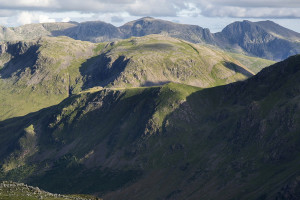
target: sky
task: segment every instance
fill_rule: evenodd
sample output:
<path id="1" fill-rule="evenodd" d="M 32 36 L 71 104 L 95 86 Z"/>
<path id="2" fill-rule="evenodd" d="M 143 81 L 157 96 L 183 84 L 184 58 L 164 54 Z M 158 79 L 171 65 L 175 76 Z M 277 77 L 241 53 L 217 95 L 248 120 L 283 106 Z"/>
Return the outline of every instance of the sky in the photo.
<path id="1" fill-rule="evenodd" d="M 204 28 L 208 28 L 213 32 L 221 31 L 225 26 L 235 21 L 248 20 L 253 21 L 270 20 L 300 33 L 300 0 L 0 0 L 0 25 L 9 27 L 22 25 L 31 23 L 76 21 L 78 22 L 99 20 L 119 26 L 129 21 L 148 16 L 180 23 L 198 25 Z"/>

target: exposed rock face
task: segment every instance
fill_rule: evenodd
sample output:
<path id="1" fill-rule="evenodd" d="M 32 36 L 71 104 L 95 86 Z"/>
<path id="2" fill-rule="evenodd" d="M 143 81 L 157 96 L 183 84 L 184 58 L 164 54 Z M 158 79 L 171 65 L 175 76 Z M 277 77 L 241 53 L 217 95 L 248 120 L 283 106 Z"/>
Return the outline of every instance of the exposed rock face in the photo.
<path id="1" fill-rule="evenodd" d="M 162 34 L 173 37 L 182 39 L 190 42 L 197 43 L 213 43 L 213 36 L 208 29 L 204 29 L 198 26 L 194 25 L 188 25 L 180 24 L 162 20 L 147 17 L 134 21 L 130 22 L 120 27 L 120 31 L 124 33 L 124 38 L 128 38 L 134 36 L 138 37 L 153 34 Z"/>
<path id="2" fill-rule="evenodd" d="M 12 76 L 17 76 L 15 77 L 20 78 L 22 72 L 24 72 L 25 68 L 30 66 L 34 67 L 35 64 L 37 60 L 38 55 L 37 51 L 40 45 L 39 45 L 37 41 L 33 42 L 25 42 L 21 41 L 16 43 L 10 42 L 0 44 L 0 56 L 5 58 L 0 59 L 2 62 L 2 67 L 3 67 L 0 72 L 0 76 L 5 79 L 8 78 L 12 78 Z"/>
<path id="3" fill-rule="evenodd" d="M 300 53 L 300 34 L 282 27 L 275 23 L 270 21 L 254 22 L 246 21 L 241 22 L 235 22 L 231 24 L 224 28 L 221 32 L 214 35 L 216 40 L 217 45 L 223 48 L 239 48 L 244 51 L 252 55 L 273 60 L 281 60 L 295 54 Z"/>

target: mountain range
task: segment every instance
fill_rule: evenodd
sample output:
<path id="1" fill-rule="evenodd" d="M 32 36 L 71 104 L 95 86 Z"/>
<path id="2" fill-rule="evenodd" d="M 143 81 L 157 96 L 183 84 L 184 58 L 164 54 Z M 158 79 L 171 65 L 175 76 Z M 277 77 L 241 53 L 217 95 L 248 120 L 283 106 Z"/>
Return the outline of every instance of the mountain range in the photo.
<path id="1" fill-rule="evenodd" d="M 0 157 L 2 161 L 1 179 L 20 181 L 35 185 L 54 193 L 85 193 L 96 194 L 107 199 L 288 199 L 299 198 L 299 138 L 300 125 L 299 105 L 300 99 L 299 76 L 300 56 L 295 56 L 264 69 L 256 75 L 244 81 L 206 89 L 175 83 L 169 83 L 162 86 L 121 89 L 95 89 L 70 96 L 59 104 L 22 117 L 8 119 L 0 122 Z"/>
<path id="2" fill-rule="evenodd" d="M 257 22 L 244 21 L 230 24 L 217 34 L 197 26 L 180 24 L 146 17 L 118 27 L 102 22 L 32 24 L 13 28 L 0 27 L 0 62 L 0 182 L 0 199 L 72 199 L 81 200 L 102 198 L 106 200 L 176 199 L 273 200 L 300 200 L 300 55 L 293 55 L 299 53 L 299 34 L 269 21 Z"/>
<path id="3" fill-rule="evenodd" d="M 295 54 L 300 53 L 300 33 L 287 29 L 271 21 L 251 22 L 246 20 L 241 22 L 235 22 L 225 27 L 221 32 L 215 33 L 211 33 L 209 29 L 194 25 L 190 25 L 180 24 L 153 18 L 145 17 L 125 24 L 117 28 L 111 24 L 99 21 L 86 22 L 80 23 L 75 22 L 61 23 L 51 23 L 31 24 L 12 28 L 0 27 L 0 41 L 32 39 L 36 39 L 42 36 L 67 36 L 77 40 L 81 40 L 94 42 L 113 41 L 129 38 L 133 36 L 138 37 L 153 34 L 160 34 L 185 40 L 194 43 L 203 43 L 213 45 L 223 49 L 267 59 L 279 61 Z"/>

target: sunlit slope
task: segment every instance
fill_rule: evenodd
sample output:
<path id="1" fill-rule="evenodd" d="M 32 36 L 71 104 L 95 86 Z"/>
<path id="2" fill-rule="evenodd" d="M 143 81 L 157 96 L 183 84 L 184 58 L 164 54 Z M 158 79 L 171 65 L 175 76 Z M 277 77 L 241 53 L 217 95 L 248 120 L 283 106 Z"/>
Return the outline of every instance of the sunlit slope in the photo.
<path id="1" fill-rule="evenodd" d="M 252 71 L 231 56 L 225 52 L 199 45 L 192 44 L 178 39 L 156 35 L 128 39 L 117 42 L 96 44 L 74 40 L 66 37 L 50 38 L 43 38 L 35 41 L 19 42 L 7 42 L 1 44 L 0 63 L 0 119 L 23 115 L 58 103 L 69 96 L 97 86 L 104 87 L 135 87 L 161 85 L 170 82 L 175 82 L 204 87 L 210 87 L 229 83 L 245 79 L 253 75 Z M 247 57 L 248 61 L 256 58 Z M 262 63 L 261 68 L 266 67 Z"/>

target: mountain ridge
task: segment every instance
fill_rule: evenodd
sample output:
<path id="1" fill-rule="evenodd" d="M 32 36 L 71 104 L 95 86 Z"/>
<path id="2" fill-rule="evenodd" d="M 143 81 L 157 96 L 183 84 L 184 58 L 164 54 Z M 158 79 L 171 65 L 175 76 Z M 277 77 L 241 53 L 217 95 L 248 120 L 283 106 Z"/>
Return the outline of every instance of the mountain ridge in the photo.
<path id="1" fill-rule="evenodd" d="M 113 25 L 102 21 L 94 21 L 78 23 L 74 22 L 45 23 L 41 24 L 32 24 L 11 28 L 2 27 L 0 34 L 0 40 L 14 40 L 35 39 L 44 36 L 67 36 L 74 39 L 94 42 L 115 41 L 122 39 L 126 39 L 134 36 L 137 37 L 153 34 L 160 34 L 185 40 L 194 43 L 203 43 L 212 45 L 235 52 L 241 52 L 253 56 L 274 60 L 281 60 L 295 54 L 300 53 L 300 34 L 296 32 L 283 27 L 271 21 L 252 22 L 245 20 L 241 22 L 235 22 L 225 27 L 221 32 L 215 33 L 211 33 L 209 29 L 195 25 L 181 24 L 149 17 L 146 17 L 126 23 L 119 27 Z"/>
<path id="2" fill-rule="evenodd" d="M 144 199 L 182 199 L 267 200 L 300 199 L 300 58 L 300 53 L 277 63 L 234 53 L 239 52 L 275 59 L 297 53 L 298 34 L 268 21 L 260 22 L 241 21 L 230 24 L 219 33 L 213 34 L 201 27 L 177 24 L 147 17 L 126 24 L 121 28 L 103 22 L 40 24 L 17 28 L 15 32 L 6 32 L 0 27 L 0 38 L 12 34 L 21 41 L 7 41 L 0 44 L 0 181 L 7 180 L 26 183 L 33 186 L 13 183 L 0 184 L 0 199 L 11 191 L 17 196 L 24 195 L 19 191 L 24 191 L 29 198 L 40 198 L 40 188 L 53 193 L 68 194 L 91 194 L 108 200 L 121 199 L 139 200 Z M 69 37 L 99 41 L 106 40 L 116 40 L 111 42 L 97 43 L 75 40 Z M 71 36 L 47 37 L 42 35 L 63 34 Z M 201 42 L 197 44 L 186 41 L 187 39 Z M 121 41 L 118 37 L 131 37 Z M 229 53 L 218 47 L 234 51 Z M 31 36 L 38 39 L 29 40 Z"/>
<path id="3" fill-rule="evenodd" d="M 115 89 L 101 89 L 71 96 L 58 105 L 21 117 L 0 122 L 0 132 L 5 139 L 0 142 L 10 145 L 1 145 L 2 179 L 19 179 L 52 192 L 65 192 L 96 193 L 106 199 L 210 199 L 256 199 L 260 198 L 269 199 L 283 198 L 288 195 L 298 197 L 299 175 L 299 127 L 299 104 L 300 92 L 299 88 L 300 54 L 264 69 L 256 75 L 246 80 L 227 85 L 204 89 L 175 83 L 169 83 L 163 86 L 147 88 Z M 23 154 L 29 149 L 39 149 L 31 154 Z M 79 185 L 70 185 L 65 183 L 79 183 Z M 123 177 L 122 182 L 114 177 Z M 104 182 L 111 187 L 106 187 Z"/>
<path id="4" fill-rule="evenodd" d="M 244 51 L 248 53 L 259 57 L 268 58 L 272 60 L 281 60 L 292 55 L 299 53 L 300 48 L 299 44 L 300 34 L 296 33 L 270 21 L 252 22 L 245 20 L 241 22 L 235 22 L 227 26 L 220 32 L 215 34 L 217 40 L 218 46 L 222 47 L 226 49 L 235 47 L 237 50 Z"/>

